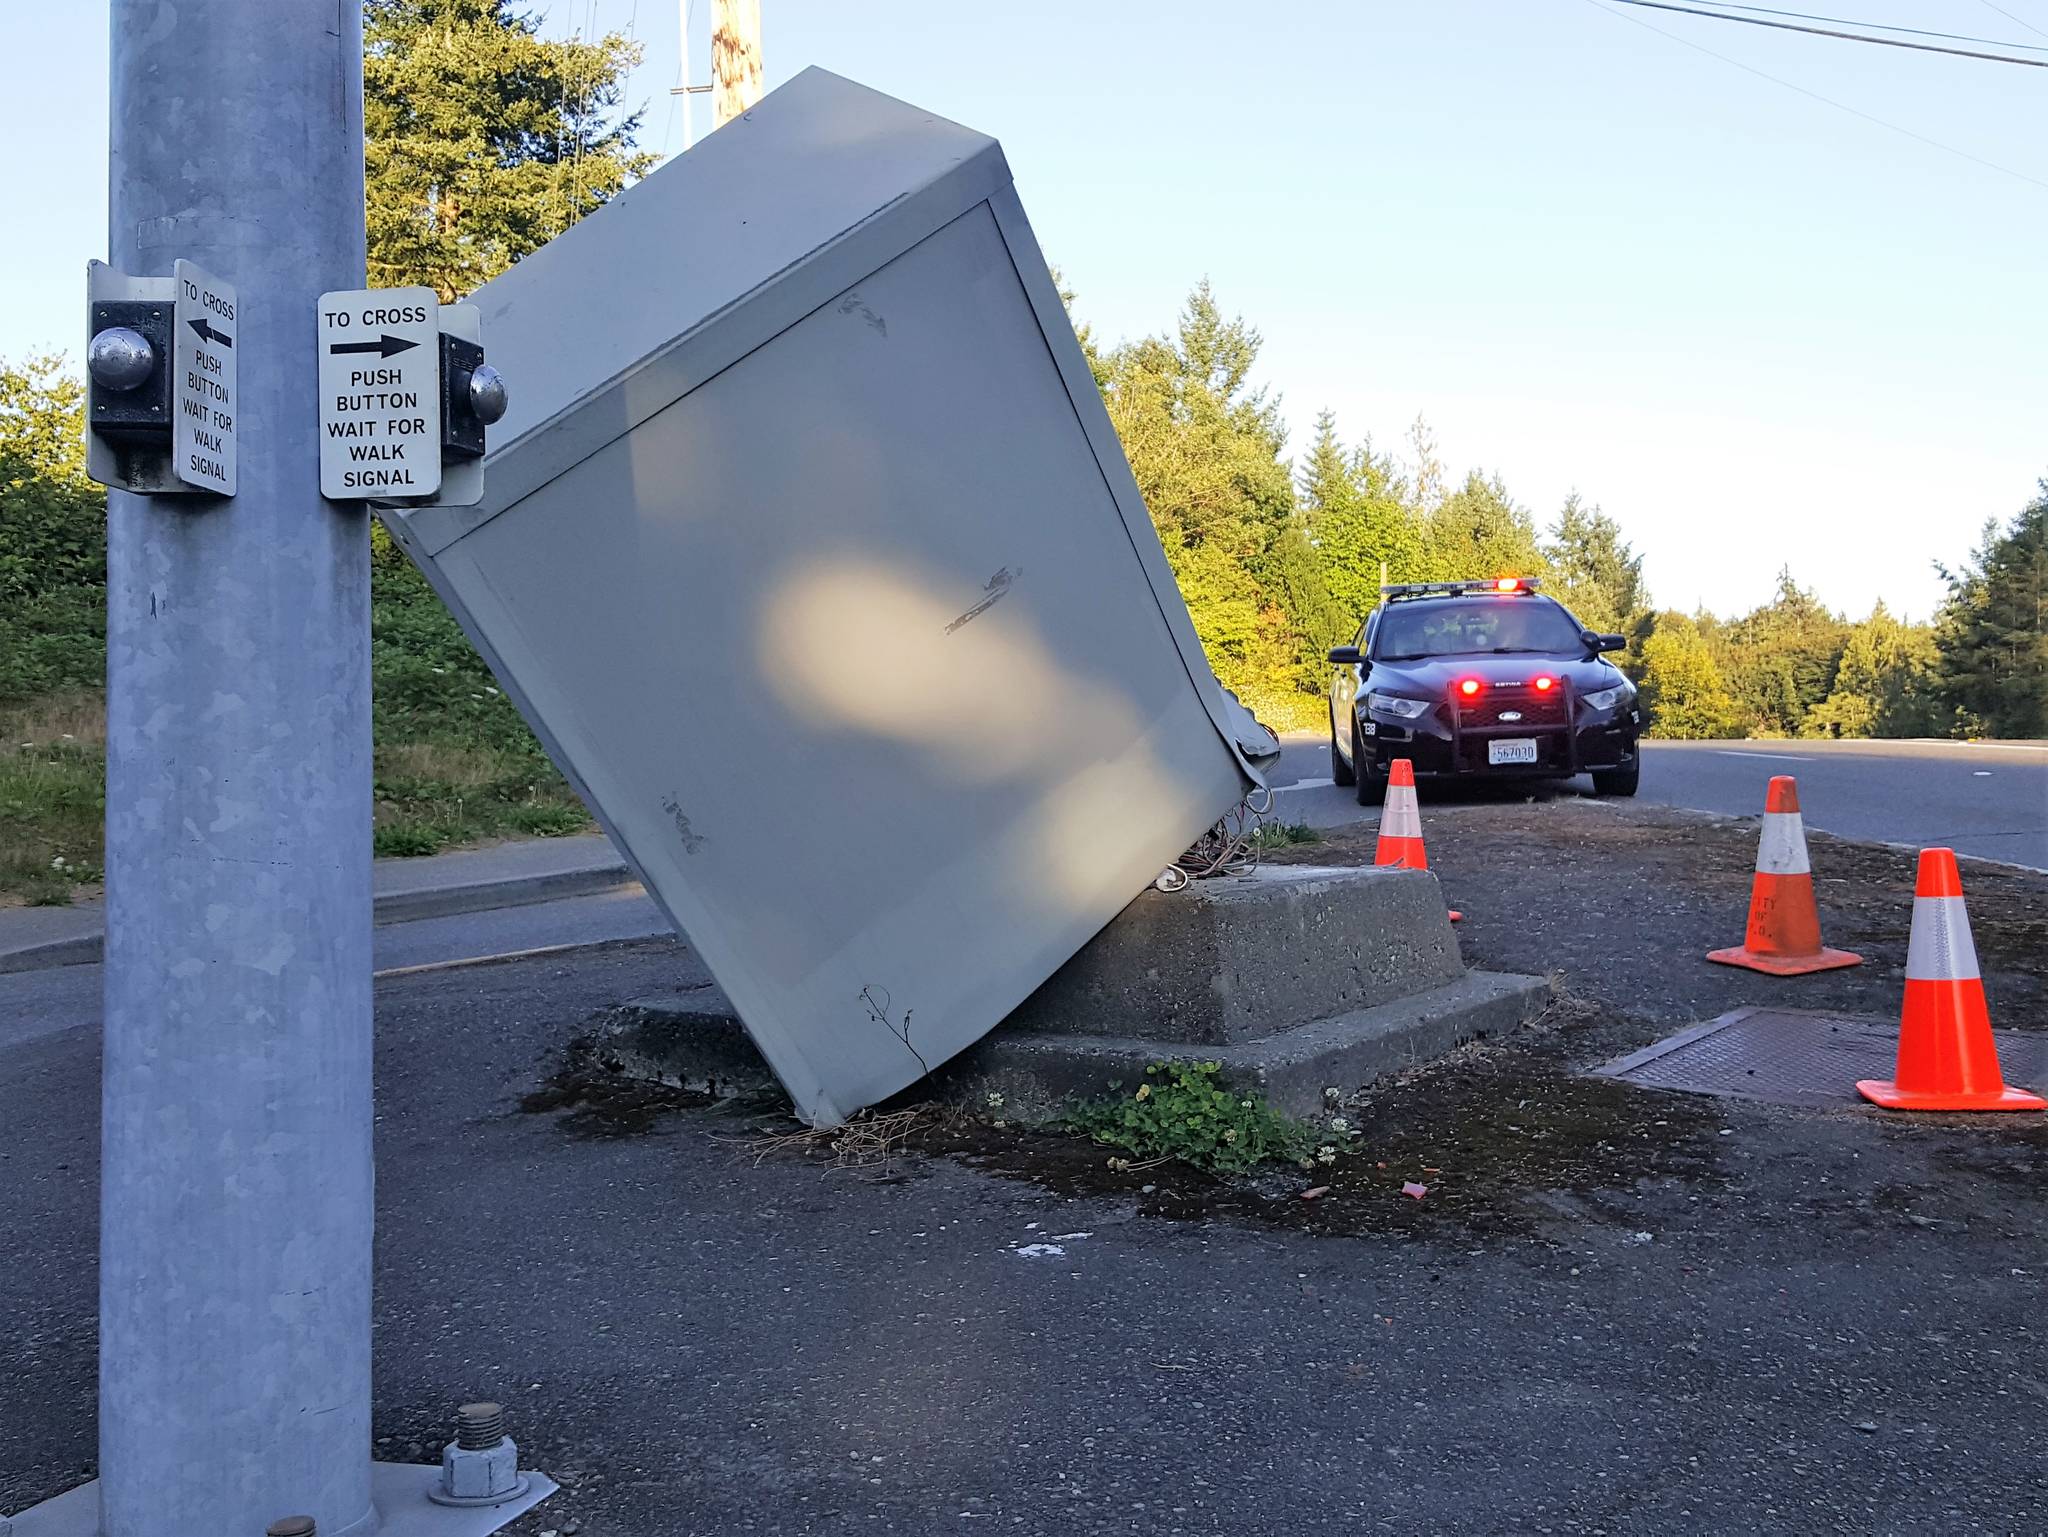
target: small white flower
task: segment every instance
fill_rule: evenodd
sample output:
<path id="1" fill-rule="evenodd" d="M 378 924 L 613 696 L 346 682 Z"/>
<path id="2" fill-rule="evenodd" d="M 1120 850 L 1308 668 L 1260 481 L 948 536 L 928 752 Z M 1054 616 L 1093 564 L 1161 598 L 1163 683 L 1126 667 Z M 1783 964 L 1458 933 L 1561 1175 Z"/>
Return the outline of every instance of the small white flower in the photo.
<path id="1" fill-rule="evenodd" d="M 1335 1146 L 1325 1145 L 1318 1149 L 1317 1158 L 1318 1162 L 1326 1165 L 1334 1163 L 1338 1155 Z"/>
<path id="2" fill-rule="evenodd" d="M 1349 1124 L 1347 1119 L 1343 1117 L 1335 1117 L 1329 1122 L 1331 1130 L 1340 1133 L 1349 1132 Z"/>

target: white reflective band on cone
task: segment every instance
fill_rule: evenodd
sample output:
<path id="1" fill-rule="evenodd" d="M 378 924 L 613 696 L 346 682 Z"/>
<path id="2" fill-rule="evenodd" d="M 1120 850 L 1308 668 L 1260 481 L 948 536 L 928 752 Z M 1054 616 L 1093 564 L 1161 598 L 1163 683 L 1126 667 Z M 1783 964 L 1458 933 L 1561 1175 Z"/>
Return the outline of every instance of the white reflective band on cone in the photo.
<path id="1" fill-rule="evenodd" d="M 1756 870 L 1759 874 L 1796 875 L 1811 873 L 1800 812 L 1765 812 L 1763 820 Z"/>
<path id="2" fill-rule="evenodd" d="M 1403 838 L 1421 838 L 1418 802 L 1413 788 L 1399 787 L 1387 792 L 1380 828 L 1380 835 Z"/>
<path id="3" fill-rule="evenodd" d="M 1981 977 L 1963 896 L 1943 897 L 1919 897 L 1915 899 L 1905 977 L 1909 980 L 1971 980 Z"/>

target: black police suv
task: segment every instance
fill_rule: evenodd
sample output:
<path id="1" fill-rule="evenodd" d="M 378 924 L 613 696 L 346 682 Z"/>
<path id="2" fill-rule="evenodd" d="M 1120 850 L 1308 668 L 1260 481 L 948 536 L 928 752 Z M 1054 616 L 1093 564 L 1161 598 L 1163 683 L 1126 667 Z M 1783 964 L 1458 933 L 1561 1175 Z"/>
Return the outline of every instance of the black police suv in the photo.
<path id="1" fill-rule="evenodd" d="M 1332 774 L 1339 785 L 1355 785 L 1361 804 L 1380 800 L 1392 759 L 1408 758 L 1417 776 L 1562 778 L 1590 771 L 1596 794 L 1632 796 L 1638 787 L 1640 714 L 1634 687 L 1601 653 L 1622 649 L 1626 637 L 1586 630 L 1560 603 L 1538 592 L 1534 578 L 1382 586 L 1382 600 L 1351 643 L 1328 652 L 1335 669 L 1330 697 Z"/>

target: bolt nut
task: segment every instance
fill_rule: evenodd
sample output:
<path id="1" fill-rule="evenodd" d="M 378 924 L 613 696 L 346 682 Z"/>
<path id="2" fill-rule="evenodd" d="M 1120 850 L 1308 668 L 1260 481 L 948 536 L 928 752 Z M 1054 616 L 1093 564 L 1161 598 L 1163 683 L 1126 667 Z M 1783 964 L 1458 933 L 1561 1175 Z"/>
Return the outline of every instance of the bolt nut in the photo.
<path id="1" fill-rule="evenodd" d="M 94 381 L 106 389 L 129 392 L 146 382 L 155 368 L 156 356 L 150 342 L 133 328 L 114 325 L 98 332 L 88 341 L 87 368 Z"/>
<path id="2" fill-rule="evenodd" d="M 506 386 L 501 374 L 488 364 L 481 364 L 472 372 L 468 389 L 470 404 L 479 421 L 488 426 L 500 420 L 507 410 L 509 399 Z"/>
<path id="3" fill-rule="evenodd" d="M 314 1518 L 303 1515 L 296 1515 L 281 1518 L 269 1524 L 266 1529 L 265 1537 L 317 1537 L 317 1530 Z"/>
<path id="4" fill-rule="evenodd" d="M 479 1401 L 461 1406 L 457 1414 L 457 1439 L 443 1448 L 441 1480 L 428 1494 L 437 1503 L 458 1506 L 484 1506 L 502 1504 L 523 1494 L 531 1481 L 519 1472 L 516 1443 L 505 1433 L 502 1405 Z"/>

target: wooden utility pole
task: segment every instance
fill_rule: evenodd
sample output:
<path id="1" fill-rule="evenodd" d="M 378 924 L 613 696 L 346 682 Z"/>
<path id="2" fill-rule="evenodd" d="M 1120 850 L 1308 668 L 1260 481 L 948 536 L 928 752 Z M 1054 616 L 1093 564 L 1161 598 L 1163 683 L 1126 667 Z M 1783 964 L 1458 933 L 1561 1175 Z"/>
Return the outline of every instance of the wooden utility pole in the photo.
<path id="1" fill-rule="evenodd" d="M 762 95 L 762 62 L 759 0 L 716 0 L 711 50 L 714 86 L 713 93 L 715 126 L 720 126 L 750 109 Z"/>

